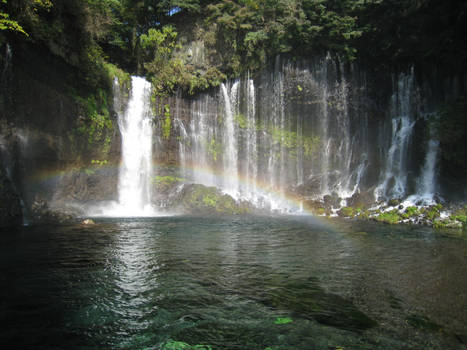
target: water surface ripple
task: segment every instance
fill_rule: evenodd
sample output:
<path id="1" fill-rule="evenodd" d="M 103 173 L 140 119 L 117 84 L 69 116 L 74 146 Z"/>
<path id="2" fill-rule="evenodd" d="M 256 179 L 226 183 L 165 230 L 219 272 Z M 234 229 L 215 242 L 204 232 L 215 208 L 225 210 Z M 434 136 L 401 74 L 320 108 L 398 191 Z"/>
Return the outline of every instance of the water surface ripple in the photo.
<path id="1" fill-rule="evenodd" d="M 385 225 L 369 222 L 338 221 L 326 222 L 304 217 L 236 217 L 232 218 L 168 217 L 136 219 L 102 219 L 92 226 L 34 226 L 0 232 L 0 348 L 5 349 L 258 349 L 467 349 L 467 240 L 435 233 L 429 228 Z"/>

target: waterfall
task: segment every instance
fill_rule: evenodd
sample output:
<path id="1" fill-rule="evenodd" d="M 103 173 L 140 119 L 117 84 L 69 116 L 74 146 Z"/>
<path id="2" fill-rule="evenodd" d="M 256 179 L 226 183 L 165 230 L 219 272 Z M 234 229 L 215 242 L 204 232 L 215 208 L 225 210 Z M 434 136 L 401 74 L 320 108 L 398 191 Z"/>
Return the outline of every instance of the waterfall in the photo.
<path id="1" fill-rule="evenodd" d="M 410 174 L 422 171 L 416 191 L 425 197 L 434 193 L 436 185 L 436 170 L 437 142 L 429 142 L 424 169 L 415 169 L 411 145 L 416 116 L 420 115 L 416 86 L 413 71 L 394 78 L 393 92 L 385 107 L 388 111 L 386 119 L 373 118 L 374 109 L 367 92 L 365 75 L 358 72 L 343 73 L 346 69 L 328 57 L 303 65 L 277 60 L 274 69 L 263 71 L 253 79 L 248 75 L 237 80 L 224 82 L 219 88 L 186 101 L 183 115 L 175 116 L 175 124 L 178 129 L 178 148 L 181 172 L 190 181 L 216 187 L 237 199 L 249 201 L 257 207 L 285 212 L 300 212 L 300 201 L 323 200 L 329 195 L 342 201 L 333 201 L 332 206 L 346 205 L 346 200 L 361 192 L 370 198 L 373 193 L 377 199 L 402 198 L 415 189 Z"/>
<path id="2" fill-rule="evenodd" d="M 417 192 L 416 196 L 423 202 L 428 205 L 434 204 L 434 197 L 436 189 L 436 171 L 437 159 L 439 148 L 439 141 L 432 139 L 428 141 L 428 147 L 423 168 L 419 179 L 417 185 Z"/>
<path id="3" fill-rule="evenodd" d="M 12 51 L 10 45 L 7 43 L 5 46 L 4 66 L 2 72 L 1 76 L 3 81 L 8 70 L 10 66 L 10 62 L 12 57 Z"/>
<path id="4" fill-rule="evenodd" d="M 233 84 L 229 92 L 225 84 L 221 84 L 221 89 L 224 102 L 225 113 L 223 142 L 224 146 L 223 150 L 224 156 L 224 190 L 236 199 L 238 195 L 239 186 L 238 181 L 238 152 L 235 126 L 235 122 L 234 118 L 238 116 L 237 111 L 237 98 L 239 83 L 237 80 Z"/>
<path id="5" fill-rule="evenodd" d="M 249 198 L 256 206 L 258 204 L 257 187 L 256 180 L 258 175 L 257 148 L 256 119 L 256 105 L 255 88 L 253 80 L 248 78 L 247 83 L 246 120 L 246 153 L 245 157 L 246 167 L 245 173 L 247 184 L 241 196 Z"/>
<path id="6" fill-rule="evenodd" d="M 152 126 L 149 102 L 150 100 L 151 85 L 143 78 L 133 76 L 131 80 L 131 93 L 127 108 L 123 113 L 119 113 L 118 120 L 122 141 L 122 159 L 119 173 L 118 192 L 118 204 L 104 211 L 105 215 L 118 216 L 150 216 L 155 214 L 151 204 L 152 153 Z M 115 97 L 120 96 L 116 92 Z M 116 103 L 117 107 L 121 103 Z"/>
<path id="7" fill-rule="evenodd" d="M 203 184 L 207 186 L 218 186 L 218 181 L 212 172 L 206 172 L 205 169 L 213 169 L 218 158 L 217 149 L 217 139 L 216 128 L 214 128 L 212 120 L 216 118 L 215 114 L 211 112 L 211 106 L 215 102 L 207 96 L 205 98 L 194 102 L 191 107 L 193 114 L 191 121 L 191 130 L 192 164 L 195 165 L 192 176 L 194 182 Z"/>
<path id="8" fill-rule="evenodd" d="M 390 112 L 392 129 L 390 146 L 386 156 L 385 154 L 386 162 L 381 182 L 375 190 L 375 195 L 376 199 L 389 198 L 401 198 L 406 195 L 407 187 L 407 166 L 410 142 L 415 122 L 411 116 L 413 85 L 414 76 L 412 71 L 409 75 L 401 74 L 398 78 L 394 93 L 391 98 L 391 108 Z"/>

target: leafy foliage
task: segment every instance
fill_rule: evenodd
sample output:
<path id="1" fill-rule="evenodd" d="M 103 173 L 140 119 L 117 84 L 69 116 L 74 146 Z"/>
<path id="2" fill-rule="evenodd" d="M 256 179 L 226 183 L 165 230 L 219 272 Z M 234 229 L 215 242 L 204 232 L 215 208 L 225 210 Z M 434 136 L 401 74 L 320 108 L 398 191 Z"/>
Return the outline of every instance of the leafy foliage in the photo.
<path id="1" fill-rule="evenodd" d="M 78 122 L 79 125 L 75 131 L 75 135 L 72 135 L 72 141 L 78 144 L 77 147 L 82 149 L 82 151 L 87 150 L 102 156 L 106 156 L 110 150 L 111 142 L 111 138 L 114 126 L 110 116 L 110 114 L 107 103 L 107 93 L 103 90 L 98 90 L 98 94 L 84 98 L 76 96 L 82 114 Z M 84 144 L 79 141 L 83 138 L 88 142 Z M 92 163 L 96 164 L 103 165 L 98 163 Z"/>
<path id="2" fill-rule="evenodd" d="M 341 53 L 352 60 L 355 56 L 355 49 L 351 45 L 352 40 L 361 36 L 362 31 L 358 26 L 356 13 L 362 6 L 362 2 L 343 1 L 338 4 L 332 1 L 296 0 L 250 0 L 237 2 L 229 0 L 224 0 L 207 5 L 208 15 L 207 24 L 213 27 L 217 36 L 214 43 L 217 59 L 226 67 L 228 72 L 237 74 L 246 70 L 254 70 L 260 68 L 265 63 L 267 58 L 273 57 L 280 53 L 292 53 L 300 56 L 323 52 L 330 50 Z"/>

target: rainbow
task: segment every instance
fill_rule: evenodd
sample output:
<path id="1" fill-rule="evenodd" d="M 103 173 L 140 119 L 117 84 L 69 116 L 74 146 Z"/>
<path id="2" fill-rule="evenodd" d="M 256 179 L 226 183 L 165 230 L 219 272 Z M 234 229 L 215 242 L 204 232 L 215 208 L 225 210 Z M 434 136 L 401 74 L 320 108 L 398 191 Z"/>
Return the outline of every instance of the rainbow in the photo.
<path id="1" fill-rule="evenodd" d="M 242 174 L 235 176 L 231 174 L 226 174 L 223 170 L 197 164 L 187 164 L 180 166 L 169 165 L 165 163 L 154 161 L 153 166 L 157 174 L 157 168 L 164 167 L 170 167 L 181 172 L 180 170 L 197 173 L 197 174 L 207 178 L 214 178 L 218 183 L 222 183 L 226 179 L 235 179 L 241 187 L 246 188 L 250 187 L 255 189 L 261 196 L 272 199 L 283 204 L 288 208 L 295 212 L 306 215 L 313 215 L 312 211 L 306 205 L 301 198 L 292 194 L 283 192 L 279 189 L 273 188 L 270 183 L 249 177 Z M 62 177 L 84 169 L 90 172 L 95 172 L 100 171 L 109 172 L 113 171 L 117 173 L 120 166 L 120 161 L 103 165 L 98 165 L 92 164 L 87 168 L 82 168 L 75 166 L 71 166 L 55 169 L 49 169 L 35 172 L 33 175 L 26 177 L 26 182 L 30 184 L 45 185 L 58 182 Z"/>

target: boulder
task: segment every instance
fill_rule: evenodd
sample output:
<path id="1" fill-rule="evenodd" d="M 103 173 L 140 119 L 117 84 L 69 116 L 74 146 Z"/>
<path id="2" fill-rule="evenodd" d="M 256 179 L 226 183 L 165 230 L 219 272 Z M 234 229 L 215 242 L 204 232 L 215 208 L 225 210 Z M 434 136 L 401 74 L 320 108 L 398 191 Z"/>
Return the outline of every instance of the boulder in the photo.
<path id="1" fill-rule="evenodd" d="M 178 209 L 186 213 L 197 214 L 239 214 L 249 213 L 252 209 L 251 204 L 237 201 L 227 194 L 222 193 L 217 187 L 209 187 L 199 184 L 185 184 L 179 192 L 176 199 L 175 197 L 172 203 L 178 203 L 177 209 Z"/>

